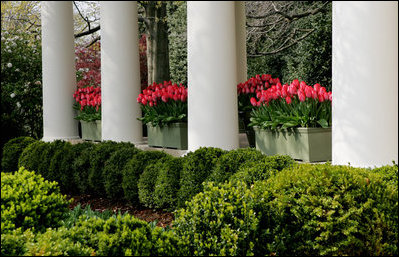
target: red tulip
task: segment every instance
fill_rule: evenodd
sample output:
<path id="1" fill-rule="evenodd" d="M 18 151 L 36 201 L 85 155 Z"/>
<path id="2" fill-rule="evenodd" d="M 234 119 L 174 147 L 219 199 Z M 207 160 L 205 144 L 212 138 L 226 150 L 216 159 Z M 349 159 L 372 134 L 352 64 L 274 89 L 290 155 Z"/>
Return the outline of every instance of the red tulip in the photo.
<path id="1" fill-rule="evenodd" d="M 257 106 L 257 102 L 255 98 L 253 96 L 250 100 L 250 101 L 253 106 Z"/>
<path id="2" fill-rule="evenodd" d="M 288 104 L 291 104 L 292 100 L 288 95 L 285 99 Z"/>

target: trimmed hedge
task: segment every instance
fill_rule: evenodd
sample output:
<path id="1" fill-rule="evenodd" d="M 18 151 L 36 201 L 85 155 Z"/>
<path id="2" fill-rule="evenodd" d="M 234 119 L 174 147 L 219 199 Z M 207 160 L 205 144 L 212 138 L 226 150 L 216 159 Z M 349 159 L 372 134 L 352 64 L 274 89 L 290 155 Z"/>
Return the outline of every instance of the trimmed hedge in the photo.
<path id="1" fill-rule="evenodd" d="M 240 167 L 246 163 L 251 162 L 257 162 L 262 161 L 267 157 L 258 150 L 253 148 L 242 148 L 238 149 L 232 150 L 225 154 L 219 158 L 214 169 L 213 168 L 212 174 L 208 177 L 207 181 L 214 181 L 218 183 L 222 183 L 228 180 L 234 174 L 238 171 Z"/>
<path id="2" fill-rule="evenodd" d="M 257 181 L 264 180 L 268 179 L 276 174 L 285 168 L 292 167 L 295 163 L 294 159 L 286 155 L 276 155 L 274 156 L 266 156 L 263 161 L 253 162 L 247 162 L 243 164 L 240 168 L 237 173 L 236 173 L 230 177 L 230 181 L 240 181 L 244 182 L 249 186 Z"/>
<path id="3" fill-rule="evenodd" d="M 128 161 L 123 170 L 122 185 L 124 192 L 125 199 L 129 201 L 130 203 L 135 204 L 139 203 L 138 184 L 139 179 L 144 170 L 149 163 L 153 162 L 157 162 L 158 160 L 171 157 L 170 155 L 162 151 L 142 151 L 135 155 L 132 159 Z"/>
<path id="4" fill-rule="evenodd" d="M 173 228 L 175 232 L 188 247 L 190 255 L 199 256 L 205 256 L 220 255 L 224 256 L 249 255 L 253 255 L 253 250 L 256 239 L 256 232 L 259 222 L 257 215 L 254 211 L 254 201 L 253 194 L 244 183 L 231 183 L 219 185 L 211 183 L 204 183 L 204 191 L 194 196 L 185 209 L 178 210 L 173 224 Z"/>
<path id="5" fill-rule="evenodd" d="M 24 149 L 30 144 L 35 142 L 36 140 L 30 137 L 18 137 L 13 139 L 12 139 L 5 144 L 3 148 L 3 151 L 1 163 L 1 168 L 2 172 L 12 172 L 18 170 L 18 161 L 19 157 Z"/>
<path id="6" fill-rule="evenodd" d="M 178 256 L 185 253 L 184 245 L 182 245 L 177 237 L 170 231 L 164 231 L 160 228 L 151 229 L 149 224 L 134 217 L 129 215 L 121 216 L 119 215 L 105 220 L 98 218 L 89 218 L 82 216 L 75 226 L 69 229 L 62 227 L 56 230 L 48 230 L 43 234 L 37 235 L 34 243 L 28 244 L 26 255 L 36 255 L 39 253 L 42 255 L 62 255 L 85 256 L 93 255 L 104 256 Z"/>
<path id="7" fill-rule="evenodd" d="M 180 177 L 180 172 L 182 168 L 185 158 L 174 158 L 160 163 L 160 169 L 157 177 L 153 194 L 153 200 L 155 208 L 165 209 L 171 211 L 175 210 L 177 207 L 177 194 L 180 187 L 179 183 Z"/>
<path id="8" fill-rule="evenodd" d="M 384 181 L 383 177 L 364 169 L 342 166 L 302 164 L 283 171 L 266 181 L 255 183 L 254 188 L 255 199 L 259 199 L 257 211 L 260 215 L 260 227 L 256 254 L 299 255 L 398 255 L 398 190 L 391 183 Z"/>
<path id="9" fill-rule="evenodd" d="M 219 148 L 207 147 L 202 147 L 193 152 L 189 152 L 186 156 L 180 176 L 180 188 L 177 195 L 178 197 L 178 207 L 184 207 L 186 201 L 190 200 L 193 196 L 202 191 L 203 191 L 203 187 L 202 183 L 206 180 L 211 173 L 215 166 L 219 158 L 228 152 Z"/>
<path id="10" fill-rule="evenodd" d="M 95 147 L 94 143 L 85 142 L 73 145 L 72 146 L 71 153 L 71 157 L 72 161 L 69 163 L 73 176 L 72 180 L 73 180 L 77 190 L 81 194 L 90 194 L 90 188 L 88 180 L 88 176 L 90 168 L 90 159 L 92 155 L 92 151 L 93 151 Z"/>
<path id="11" fill-rule="evenodd" d="M 41 154 L 47 146 L 47 143 L 42 141 L 37 141 L 33 143 L 28 145 L 22 152 L 19 158 L 18 164 L 18 168 L 24 167 L 28 170 L 33 171 L 38 171 L 39 166 L 41 162 Z"/>
<path id="12" fill-rule="evenodd" d="M 141 150 L 134 147 L 129 147 L 125 148 L 122 148 L 113 153 L 110 157 L 105 163 L 103 172 L 105 192 L 107 197 L 111 199 L 118 199 L 123 198 L 124 194 L 123 189 L 121 185 L 122 183 L 122 171 L 127 162 L 132 159 L 135 154 L 138 154 Z"/>
<path id="13" fill-rule="evenodd" d="M 1 229 L 2 233 L 8 233 L 14 229 L 21 228 L 24 230 L 30 228 L 36 231 L 42 231 L 49 227 L 58 227 L 68 211 L 69 201 L 66 200 L 66 196 L 61 195 L 57 182 L 50 182 L 44 179 L 41 175 L 37 175 L 33 172 L 28 171 L 21 167 L 16 173 L 1 173 Z"/>
<path id="14" fill-rule="evenodd" d="M 103 174 L 104 174 L 103 170 L 106 162 L 110 157 L 112 153 L 124 147 L 134 147 L 134 145 L 130 143 L 119 143 L 111 141 L 104 141 L 94 145 L 95 147 L 92 152 L 90 159 L 90 167 L 88 175 L 88 179 L 91 190 L 93 194 L 100 196 L 105 196 L 105 191 L 104 182 L 105 182 Z"/>

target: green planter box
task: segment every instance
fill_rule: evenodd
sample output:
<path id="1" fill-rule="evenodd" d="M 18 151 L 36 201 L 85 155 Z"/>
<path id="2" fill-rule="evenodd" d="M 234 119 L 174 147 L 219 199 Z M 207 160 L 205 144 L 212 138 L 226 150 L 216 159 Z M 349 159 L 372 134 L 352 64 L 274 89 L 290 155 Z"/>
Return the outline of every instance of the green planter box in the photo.
<path id="1" fill-rule="evenodd" d="M 157 147 L 161 147 L 185 150 L 189 149 L 188 148 L 187 137 L 187 123 L 172 123 L 168 125 L 161 127 L 158 126 L 154 127 L 147 123 L 148 145 L 150 146 Z"/>
<path id="2" fill-rule="evenodd" d="M 292 158 L 306 162 L 311 162 L 330 161 L 332 158 L 332 132 L 331 128 L 296 128 L 291 131 L 283 130 L 275 132 L 270 130 L 264 130 L 254 126 L 256 148 L 268 155 L 282 154 L 291 156 Z"/>
<path id="3" fill-rule="evenodd" d="M 90 122 L 84 121 L 81 120 L 82 139 L 84 140 L 93 141 L 101 141 L 101 120 L 94 121 Z"/>

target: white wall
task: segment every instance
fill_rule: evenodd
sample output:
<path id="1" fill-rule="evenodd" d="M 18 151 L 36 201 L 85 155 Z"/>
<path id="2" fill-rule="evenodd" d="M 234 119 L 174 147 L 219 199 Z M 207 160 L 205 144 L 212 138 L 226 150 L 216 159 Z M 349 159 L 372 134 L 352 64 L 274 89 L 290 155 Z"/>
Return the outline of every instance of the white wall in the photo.
<path id="1" fill-rule="evenodd" d="M 392 160 L 398 161 L 398 2 L 379 2 L 333 2 L 333 104 L 332 113 L 333 127 L 332 142 L 333 164 L 341 164 L 345 165 L 349 163 L 353 166 L 370 167 L 392 164 Z"/>

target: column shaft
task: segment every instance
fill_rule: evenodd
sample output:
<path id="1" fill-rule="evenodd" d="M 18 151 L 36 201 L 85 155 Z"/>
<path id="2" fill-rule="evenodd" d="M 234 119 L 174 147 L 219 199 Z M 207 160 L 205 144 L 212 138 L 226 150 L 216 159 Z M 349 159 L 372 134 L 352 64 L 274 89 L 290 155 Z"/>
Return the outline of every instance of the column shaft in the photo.
<path id="1" fill-rule="evenodd" d="M 139 64 L 138 29 L 137 2 L 124 1 L 118 2 L 114 1 L 110 2 L 103 1 L 100 8 L 101 14 L 101 55 L 102 67 L 101 71 L 102 79 L 102 140 L 108 140 L 138 143 L 142 143 L 142 123 L 136 119 L 141 116 L 140 105 L 135 101 L 140 91 L 140 68 Z"/>
<path id="2" fill-rule="evenodd" d="M 78 138 L 78 130 L 77 121 L 73 118 L 77 115 L 73 109 L 73 94 L 76 88 L 74 41 L 73 11 L 72 6 L 72 2 L 60 1 L 44 1 L 42 4 L 41 14 L 42 26 L 42 55 L 43 89 L 43 141 L 50 141 L 60 139 L 74 139 Z"/>
<path id="3" fill-rule="evenodd" d="M 188 64 L 188 148 L 192 151 L 202 146 L 211 147 L 217 147 L 228 150 L 238 148 L 238 127 L 237 94 L 236 88 L 237 82 L 237 76 L 235 10 L 235 2 L 195 1 L 187 1 Z"/>
<path id="4" fill-rule="evenodd" d="M 333 127 L 332 142 L 333 164 L 349 164 L 361 167 L 371 167 L 392 164 L 392 160 L 398 161 L 398 2 L 333 2 L 333 98 Z"/>

